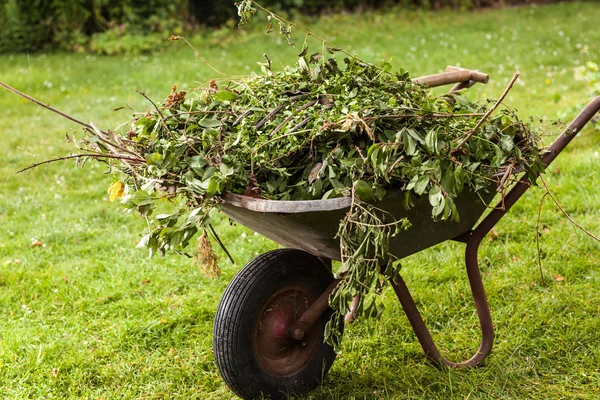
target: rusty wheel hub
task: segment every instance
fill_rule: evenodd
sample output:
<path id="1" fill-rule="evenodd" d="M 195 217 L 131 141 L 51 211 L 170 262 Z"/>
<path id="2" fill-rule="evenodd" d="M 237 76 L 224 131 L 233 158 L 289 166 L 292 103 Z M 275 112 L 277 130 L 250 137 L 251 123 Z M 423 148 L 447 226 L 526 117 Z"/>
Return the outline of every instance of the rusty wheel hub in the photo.
<path id="1" fill-rule="evenodd" d="M 293 374 L 303 368 L 322 342 L 322 334 L 325 322 L 322 318 L 304 336 L 302 340 L 291 339 L 289 329 L 296 321 L 310 306 L 317 299 L 303 286 L 288 286 L 275 293 L 267 302 L 261 313 L 254 334 L 255 351 L 261 367 L 273 375 L 282 376 Z"/>

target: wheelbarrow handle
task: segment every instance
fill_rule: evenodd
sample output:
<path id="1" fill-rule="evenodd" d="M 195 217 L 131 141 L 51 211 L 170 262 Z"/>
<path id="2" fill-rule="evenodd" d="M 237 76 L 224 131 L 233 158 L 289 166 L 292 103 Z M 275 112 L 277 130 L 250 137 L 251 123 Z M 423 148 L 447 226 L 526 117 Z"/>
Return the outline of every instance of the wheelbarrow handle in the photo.
<path id="1" fill-rule="evenodd" d="M 477 82 L 486 84 L 489 80 L 489 75 L 478 71 L 470 70 L 452 66 L 447 66 L 446 72 L 442 73 L 420 77 L 413 79 L 414 82 L 423 84 L 429 87 L 436 87 L 454 83 L 465 83 L 469 86 Z"/>
<path id="2" fill-rule="evenodd" d="M 600 111 L 600 96 L 598 96 L 589 103 L 567 127 L 563 131 L 549 147 L 542 160 L 545 166 L 547 167 L 581 130 L 594 116 L 594 115 Z"/>

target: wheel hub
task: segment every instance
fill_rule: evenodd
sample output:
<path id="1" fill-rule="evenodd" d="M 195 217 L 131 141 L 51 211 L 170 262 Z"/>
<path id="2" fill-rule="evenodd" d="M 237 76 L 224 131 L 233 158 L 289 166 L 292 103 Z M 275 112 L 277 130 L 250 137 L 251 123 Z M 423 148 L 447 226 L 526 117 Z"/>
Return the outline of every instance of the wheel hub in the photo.
<path id="1" fill-rule="evenodd" d="M 310 306 L 317 299 L 306 288 L 298 286 L 284 288 L 275 293 L 267 302 L 260 315 L 255 334 L 255 349 L 258 361 L 262 367 L 271 374 L 281 376 L 290 375 L 301 369 L 309 360 L 322 341 L 322 336 L 316 333 L 323 332 L 324 323 L 322 319 L 315 324 L 312 329 L 305 333 L 302 340 L 293 339 L 290 335 L 289 329 L 296 321 Z"/>

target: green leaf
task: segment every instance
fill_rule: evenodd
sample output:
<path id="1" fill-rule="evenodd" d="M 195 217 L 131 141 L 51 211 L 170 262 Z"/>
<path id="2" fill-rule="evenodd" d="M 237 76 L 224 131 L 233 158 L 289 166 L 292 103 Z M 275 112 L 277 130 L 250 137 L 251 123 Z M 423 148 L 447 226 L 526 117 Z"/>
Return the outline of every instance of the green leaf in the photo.
<path id="1" fill-rule="evenodd" d="M 301 51 L 297 56 L 303 58 L 306 56 L 308 50 L 308 46 L 306 42 L 304 42 L 303 47 Z"/>
<path id="2" fill-rule="evenodd" d="M 213 128 L 220 127 L 222 123 L 221 122 L 220 120 L 207 118 L 206 119 L 200 120 L 197 122 L 199 126 L 206 128 Z"/>
<path id="3" fill-rule="evenodd" d="M 440 187 L 436 185 L 433 185 L 429 192 L 429 201 L 432 207 L 434 207 L 438 206 L 442 203 L 443 199 L 443 195 L 442 195 Z"/>
<path id="4" fill-rule="evenodd" d="M 238 95 L 230 91 L 220 91 L 214 95 L 214 97 L 220 100 L 225 101 L 234 101 L 238 96 Z"/>
<path id="5" fill-rule="evenodd" d="M 420 195 L 422 195 L 425 191 L 429 183 L 429 178 L 427 175 L 423 175 L 419 177 L 414 186 L 414 190 L 415 194 Z"/>
<path id="6" fill-rule="evenodd" d="M 427 149 L 430 153 L 437 153 L 437 138 L 438 138 L 437 134 L 434 130 L 430 130 L 427 134 L 425 138 L 425 145 Z"/>
<path id="7" fill-rule="evenodd" d="M 369 202 L 373 201 L 374 197 L 373 191 L 370 185 L 366 182 L 362 180 L 359 180 L 354 183 L 354 188 L 356 192 L 356 194 L 361 201 Z"/>

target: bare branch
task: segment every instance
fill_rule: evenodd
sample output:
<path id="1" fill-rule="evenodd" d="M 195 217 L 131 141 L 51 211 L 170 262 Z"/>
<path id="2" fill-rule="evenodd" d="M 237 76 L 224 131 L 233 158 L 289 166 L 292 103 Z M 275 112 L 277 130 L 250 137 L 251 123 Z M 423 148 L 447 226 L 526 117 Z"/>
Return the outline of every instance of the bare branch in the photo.
<path id="1" fill-rule="evenodd" d="M 83 154 L 78 154 L 60 157 L 55 158 L 46 160 L 38 163 L 33 164 L 27 167 L 16 172 L 18 174 L 45 164 L 72 159 L 89 157 L 94 158 L 106 158 L 132 162 L 145 163 L 145 160 L 140 158 L 136 158 L 119 155 L 115 155 L 94 153 L 81 153 Z"/>
<path id="2" fill-rule="evenodd" d="M 169 132 L 169 129 L 165 121 L 166 119 L 155 102 L 148 97 L 145 92 L 142 92 L 138 90 L 135 91 L 142 96 L 153 105 L 160 118 L 161 123 L 166 132 Z"/>
<path id="3" fill-rule="evenodd" d="M 457 152 L 477 131 L 481 127 L 485 121 L 501 103 L 509 92 L 520 75 L 520 71 L 517 71 L 502 94 L 493 107 L 488 110 L 482 118 L 476 125 L 475 127 L 468 132 L 466 136 L 451 152 L 452 155 Z"/>
<path id="4" fill-rule="evenodd" d="M 93 131 L 93 127 L 91 125 L 84 122 L 57 109 L 46 104 L 26 94 L 21 92 L 14 88 L 0 81 L 0 86 L 1 86 L 15 94 L 16 94 L 32 102 L 61 116 L 83 126 Z"/>

